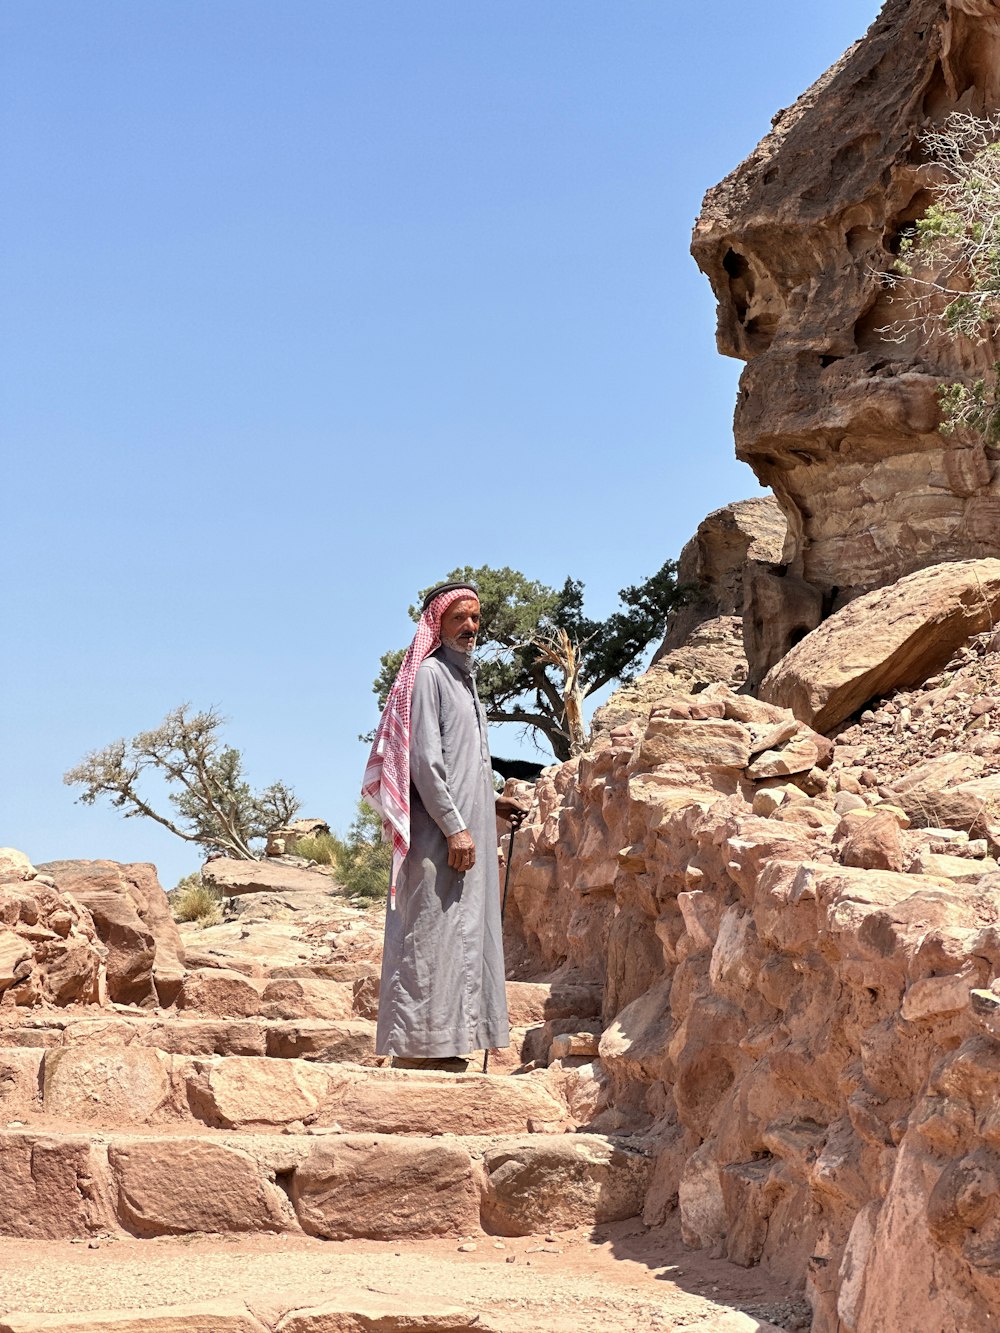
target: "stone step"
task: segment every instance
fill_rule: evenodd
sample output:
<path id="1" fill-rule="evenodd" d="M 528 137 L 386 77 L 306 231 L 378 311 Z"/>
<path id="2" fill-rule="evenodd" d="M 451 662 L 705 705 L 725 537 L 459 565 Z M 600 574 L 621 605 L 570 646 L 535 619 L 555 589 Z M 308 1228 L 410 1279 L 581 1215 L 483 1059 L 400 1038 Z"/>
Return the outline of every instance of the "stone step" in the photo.
<path id="1" fill-rule="evenodd" d="M 85 1045 L 121 1047 L 147 1046 L 175 1054 L 198 1055 L 254 1055 L 331 1062 L 357 1062 L 375 1058 L 375 1022 L 362 1018 L 332 1022 L 323 1020 L 223 1019 L 173 1014 L 162 1016 L 142 1012 L 118 1013 L 93 1006 L 91 1010 L 49 1011 L 0 1026 L 0 1044 L 7 1047 L 44 1048 Z"/>
<path id="2" fill-rule="evenodd" d="M 0 1025 L 0 1047 L 56 1049 L 73 1046 L 151 1047 L 172 1054 L 197 1056 L 224 1055 L 268 1056 L 272 1058 L 298 1058 L 319 1062 L 375 1064 L 375 1021 L 364 1017 L 330 1023 L 324 1020 L 218 1019 L 170 1013 L 164 1017 L 141 1011 L 122 1014 L 94 1006 L 91 1010 L 53 1011 L 24 1016 L 19 1022 Z M 509 1049 L 494 1054 L 488 1067 L 493 1075 L 507 1074 L 527 1063 L 546 1064 L 554 1036 L 588 1026 L 599 1032 L 597 1021 L 566 1018 L 512 1029 Z M 473 1069 L 480 1068 L 480 1055 L 474 1056 Z"/>
<path id="3" fill-rule="evenodd" d="M 187 972 L 177 999 L 178 1010 L 195 1011 L 204 1016 L 227 1018 L 263 1016 L 278 1019 L 312 1019 L 345 1020 L 357 1014 L 372 1017 L 377 1011 L 379 989 L 377 976 L 371 973 L 346 982 L 319 975 L 288 975 L 301 969 L 281 968 L 268 979 L 221 968 L 200 968 Z M 573 982 L 507 982 L 507 997 L 511 1027 L 518 1028 L 555 1020 L 585 1020 L 597 1017 L 601 1012 L 602 988 L 593 984 Z"/>
<path id="4" fill-rule="evenodd" d="M 268 980 L 206 967 L 188 975 L 181 992 L 186 1006 L 165 1012 L 122 1007 L 81 1006 L 70 1010 L 13 1011 L 0 1022 L 0 1046 L 52 1047 L 90 1042 L 113 1045 L 147 1045 L 178 1054 L 262 1055 L 351 1062 L 373 1057 L 379 978 L 369 975 L 346 983 L 318 977 L 275 976 Z M 543 1058 L 555 1034 L 585 1029 L 601 1011 L 601 987 L 576 983 L 506 983 L 513 1039 L 509 1060 L 494 1062 L 497 1073 L 523 1061 Z"/>
<path id="5" fill-rule="evenodd" d="M 0 1236 L 57 1240 L 106 1234 L 147 1238 L 196 1234 L 301 1233 L 327 1240 L 460 1237 L 486 1230 L 495 1235 L 521 1236 L 621 1220 L 641 1213 L 650 1176 L 651 1159 L 634 1145 L 603 1136 L 583 1134 L 475 1137 L 410 1137 L 370 1134 L 287 1135 L 213 1132 L 73 1133 L 25 1129 L 0 1130 Z"/>
<path id="6" fill-rule="evenodd" d="M 18 1048 L 0 1049 L 0 1119 L 106 1128 L 199 1125 L 216 1129 L 249 1129 L 264 1132 L 304 1129 L 410 1135 L 560 1132 L 573 1126 L 558 1071 L 537 1071 L 520 1077 L 504 1078 L 361 1067 L 252 1056 L 196 1056 L 169 1054 L 153 1047 L 80 1045 L 45 1050 Z"/>
<path id="7" fill-rule="evenodd" d="M 319 977 L 286 977 L 274 978 L 254 977 L 238 971 L 220 968 L 199 968 L 187 972 L 177 998 L 177 1008 L 182 1011 L 194 1011 L 206 1017 L 231 1018 L 262 1017 L 281 1020 L 320 1019 L 330 1021 L 347 1020 L 354 1016 L 354 983 Z"/>

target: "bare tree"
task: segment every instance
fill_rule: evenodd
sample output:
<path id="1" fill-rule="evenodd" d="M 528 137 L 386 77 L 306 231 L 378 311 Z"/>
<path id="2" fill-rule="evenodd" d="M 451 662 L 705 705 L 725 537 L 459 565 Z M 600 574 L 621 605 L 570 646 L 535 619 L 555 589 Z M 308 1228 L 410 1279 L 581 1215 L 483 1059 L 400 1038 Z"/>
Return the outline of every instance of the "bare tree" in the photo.
<path id="1" fill-rule="evenodd" d="M 87 755 L 83 761 L 64 775 L 66 785 L 84 787 L 78 801 L 91 806 L 99 796 L 106 796 L 125 818 L 147 817 L 185 841 L 200 844 L 204 849 L 243 859 L 260 859 L 250 845 L 294 817 L 300 807 L 291 788 L 279 781 L 255 793 L 242 775 L 242 753 L 219 740 L 223 719 L 213 710 L 195 713 L 188 703 L 173 709 L 158 727 L 135 736 L 131 741 L 121 739 Z M 173 817 L 156 812 L 140 789 L 144 778 L 156 774 L 171 788 L 167 796 L 174 812 Z"/>
<path id="2" fill-rule="evenodd" d="M 568 737 L 570 757 L 576 757 L 587 749 L 588 733 L 583 717 L 584 693 L 579 682 L 582 663 L 582 650 L 596 635 L 591 635 L 581 643 L 571 637 L 565 628 L 557 625 L 550 634 L 538 634 L 522 646 L 536 649 L 542 661 L 556 669 L 559 674 L 559 687 L 562 704 L 563 728 Z"/>

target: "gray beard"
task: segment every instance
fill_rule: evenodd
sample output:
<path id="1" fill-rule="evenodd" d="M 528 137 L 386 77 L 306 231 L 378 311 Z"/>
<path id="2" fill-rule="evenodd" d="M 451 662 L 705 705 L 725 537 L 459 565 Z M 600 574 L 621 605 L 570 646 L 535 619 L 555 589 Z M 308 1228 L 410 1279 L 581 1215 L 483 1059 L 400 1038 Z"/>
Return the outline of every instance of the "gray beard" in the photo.
<path id="1" fill-rule="evenodd" d="M 443 645 L 452 651 L 471 659 L 475 650 L 476 640 L 472 641 L 471 645 L 467 645 L 456 638 L 449 638 L 442 635 L 442 641 Z"/>

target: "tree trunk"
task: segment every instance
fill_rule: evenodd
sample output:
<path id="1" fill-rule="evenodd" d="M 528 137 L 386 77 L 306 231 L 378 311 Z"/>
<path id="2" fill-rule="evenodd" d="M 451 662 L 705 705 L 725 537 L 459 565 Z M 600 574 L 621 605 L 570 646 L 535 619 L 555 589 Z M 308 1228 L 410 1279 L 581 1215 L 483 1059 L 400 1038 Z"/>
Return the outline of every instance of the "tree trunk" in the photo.
<path id="1" fill-rule="evenodd" d="M 562 660 L 561 665 L 564 672 L 564 682 L 562 694 L 564 713 L 564 729 L 569 733 L 569 748 L 571 756 L 577 756 L 586 750 L 588 737 L 582 714 L 583 695 L 579 686 L 580 661 L 576 646 L 570 639 L 565 629 L 559 628 L 559 647 Z"/>

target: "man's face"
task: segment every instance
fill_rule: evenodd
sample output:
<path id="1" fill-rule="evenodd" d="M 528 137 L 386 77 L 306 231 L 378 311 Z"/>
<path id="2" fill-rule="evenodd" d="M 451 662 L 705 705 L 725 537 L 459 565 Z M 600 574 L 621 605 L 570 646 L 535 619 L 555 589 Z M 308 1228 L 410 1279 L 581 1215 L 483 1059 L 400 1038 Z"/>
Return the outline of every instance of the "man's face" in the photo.
<path id="1" fill-rule="evenodd" d="M 440 631 L 442 641 L 447 648 L 470 655 L 475 648 L 480 622 L 480 604 L 475 596 L 471 595 L 451 604 L 443 614 Z"/>

